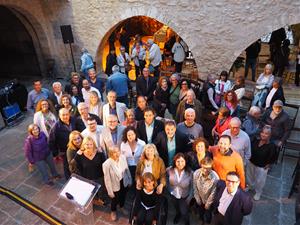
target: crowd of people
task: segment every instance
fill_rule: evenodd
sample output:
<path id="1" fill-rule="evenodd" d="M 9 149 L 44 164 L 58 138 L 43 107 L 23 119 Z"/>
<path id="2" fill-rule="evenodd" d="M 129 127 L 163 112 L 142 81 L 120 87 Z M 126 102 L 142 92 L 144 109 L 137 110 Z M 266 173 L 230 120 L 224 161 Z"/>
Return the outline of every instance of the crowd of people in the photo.
<path id="1" fill-rule="evenodd" d="M 166 204 L 165 197 L 174 206 L 176 214 L 172 221 L 176 224 L 181 220 L 186 224 L 190 224 L 190 209 L 195 209 L 202 221 L 219 225 L 241 225 L 244 216 L 250 214 L 252 209 L 252 199 L 259 200 L 270 168 L 277 160 L 280 148 L 289 136 L 289 117 L 283 109 L 284 97 L 280 80 L 274 79 L 271 65 L 267 65 L 264 72 L 258 78 L 252 105 L 246 117 L 241 115 L 242 98 L 245 93 L 245 81 L 243 77 L 237 77 L 232 85 L 227 71 L 222 71 L 219 76 L 209 75 L 201 92 L 197 92 L 192 88 L 189 80 L 183 79 L 176 73 L 169 77 L 159 76 L 159 64 L 153 63 L 153 70 L 147 67 L 142 67 L 143 63 L 139 62 L 141 74 L 136 78 L 136 108 L 128 108 L 128 91 L 131 87 L 126 71 L 126 66 L 120 58 L 111 68 L 112 74 L 107 80 L 106 84 L 97 76 L 94 68 L 87 69 L 87 75 L 82 77 L 77 73 L 72 73 L 70 83 L 63 88 L 61 82 L 53 82 L 52 91 L 43 88 L 40 80 L 34 81 L 33 88 L 28 95 L 27 110 L 34 113 L 33 122 L 28 128 L 28 136 L 25 141 L 24 147 L 30 170 L 35 166 L 40 171 L 44 184 L 53 185 L 56 180 L 61 178 L 54 165 L 62 161 L 65 180 L 74 173 L 103 185 L 93 201 L 94 205 L 103 205 L 110 201 L 111 217 L 113 221 L 117 220 L 117 206 L 125 217 L 128 213 L 124 206 L 128 192 L 135 192 L 135 198 L 130 218 L 138 224 L 156 224 L 160 220 L 162 203 Z M 141 46 L 137 43 L 132 54 L 140 54 Z M 169 119 L 164 118 L 167 110 L 170 114 Z M 149 46 L 155 44 L 148 41 Z"/>

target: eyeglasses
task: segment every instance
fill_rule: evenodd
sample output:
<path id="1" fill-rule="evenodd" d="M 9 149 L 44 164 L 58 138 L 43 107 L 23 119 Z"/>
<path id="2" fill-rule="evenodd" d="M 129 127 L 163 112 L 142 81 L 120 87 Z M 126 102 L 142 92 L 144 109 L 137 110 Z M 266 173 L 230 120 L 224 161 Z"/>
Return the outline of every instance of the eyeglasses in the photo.
<path id="1" fill-rule="evenodd" d="M 231 183 L 238 183 L 240 181 L 234 181 L 226 179 L 226 182 Z"/>

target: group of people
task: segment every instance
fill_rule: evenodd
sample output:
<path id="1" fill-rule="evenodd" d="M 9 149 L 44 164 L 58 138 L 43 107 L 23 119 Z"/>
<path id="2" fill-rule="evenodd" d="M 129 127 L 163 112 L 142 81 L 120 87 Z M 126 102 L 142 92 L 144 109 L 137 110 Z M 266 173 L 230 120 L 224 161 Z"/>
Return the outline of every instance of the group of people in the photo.
<path id="1" fill-rule="evenodd" d="M 122 214 L 127 216 L 128 212 L 124 207 L 127 193 L 131 191 L 136 194 L 131 217 L 137 224 L 155 224 L 160 220 L 162 204 L 166 196 L 175 208 L 176 214 L 173 220 L 175 225 L 181 220 L 188 225 L 190 208 L 195 208 L 201 219 L 208 223 L 231 225 L 241 224 L 244 216 L 250 214 L 252 209 L 252 199 L 250 194 L 245 191 L 255 191 L 254 200 L 260 199 L 269 168 L 277 160 L 279 147 L 283 145 L 289 134 L 289 118 L 283 109 L 284 101 L 282 88 L 277 80 L 272 79 L 272 72 L 269 64 L 256 83 L 263 86 L 256 91 L 253 103 L 245 119 L 240 117 L 241 99 L 245 92 L 244 77 L 237 77 L 233 85 L 229 81 L 227 71 L 222 71 L 218 79 L 213 75 L 209 75 L 200 94 L 196 95 L 189 81 L 181 78 L 178 74 L 173 74 L 170 78 L 161 76 L 158 80 L 150 74 L 149 68 L 144 67 L 136 82 L 137 97 L 135 108 L 128 108 L 128 90 L 130 86 L 127 76 L 120 71 L 120 66 L 114 65 L 112 69 L 113 74 L 109 77 L 105 85 L 97 76 L 93 67 L 87 71 L 88 76 L 81 79 L 78 73 L 72 73 L 70 84 L 65 85 L 64 92 L 60 82 L 54 82 L 50 91 L 42 87 L 41 81 L 34 81 L 34 88 L 28 95 L 27 110 L 34 113 L 33 122 L 28 128 L 28 136 L 25 141 L 24 147 L 30 170 L 35 166 L 41 173 L 44 182 L 49 185 L 62 177 L 56 172 L 55 163 L 62 161 L 66 180 L 73 172 L 102 185 L 93 202 L 96 205 L 103 205 L 110 199 L 111 218 L 114 222 L 117 218 L 117 205 Z M 164 119 L 166 110 L 170 112 L 172 119 Z M 104 101 L 104 89 L 107 93 Z"/>

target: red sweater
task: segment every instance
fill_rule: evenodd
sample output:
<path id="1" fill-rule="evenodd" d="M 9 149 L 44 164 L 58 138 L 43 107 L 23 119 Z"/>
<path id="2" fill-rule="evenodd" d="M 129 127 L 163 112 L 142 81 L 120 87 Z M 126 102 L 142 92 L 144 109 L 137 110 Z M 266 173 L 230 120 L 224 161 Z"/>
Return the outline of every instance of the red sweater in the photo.
<path id="1" fill-rule="evenodd" d="M 221 126 L 220 123 L 219 117 L 218 119 L 217 117 L 216 124 L 214 127 L 215 131 L 219 134 L 219 138 L 221 136 L 223 132 L 229 128 L 229 124 L 231 119 L 230 115 Z"/>

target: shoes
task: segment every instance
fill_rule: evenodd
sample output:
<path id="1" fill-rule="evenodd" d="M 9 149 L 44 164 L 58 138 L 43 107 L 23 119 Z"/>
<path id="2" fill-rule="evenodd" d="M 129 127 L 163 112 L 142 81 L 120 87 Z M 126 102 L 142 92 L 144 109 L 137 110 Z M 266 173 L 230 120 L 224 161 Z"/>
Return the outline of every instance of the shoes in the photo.
<path id="1" fill-rule="evenodd" d="M 117 217 L 116 212 L 111 212 L 110 215 L 112 221 L 116 221 L 117 219 Z"/>
<path id="2" fill-rule="evenodd" d="M 125 216 L 128 216 L 129 214 L 129 212 L 123 207 L 121 208 L 120 209 L 121 213 Z"/>
<path id="3" fill-rule="evenodd" d="M 58 175 L 52 177 L 52 179 L 56 181 L 57 180 L 61 179 L 62 177 L 62 176 L 58 174 Z"/>
<path id="4" fill-rule="evenodd" d="M 251 191 L 252 189 L 253 191 L 253 187 L 248 185 L 245 189 L 244 191 L 247 192 Z"/>
<path id="5" fill-rule="evenodd" d="M 51 181 L 46 182 L 46 185 L 51 186 L 55 185 L 54 184 L 54 182 L 50 180 Z"/>
<path id="6" fill-rule="evenodd" d="M 173 220 L 174 225 L 175 224 L 179 224 L 178 223 L 180 219 L 180 215 L 178 214 L 176 214 Z"/>
<path id="7" fill-rule="evenodd" d="M 256 193 L 253 197 L 254 200 L 256 201 L 260 200 L 261 194 Z"/>
<path id="8" fill-rule="evenodd" d="M 103 200 L 101 199 L 93 199 L 93 204 L 99 206 L 104 206 L 105 204 Z"/>

